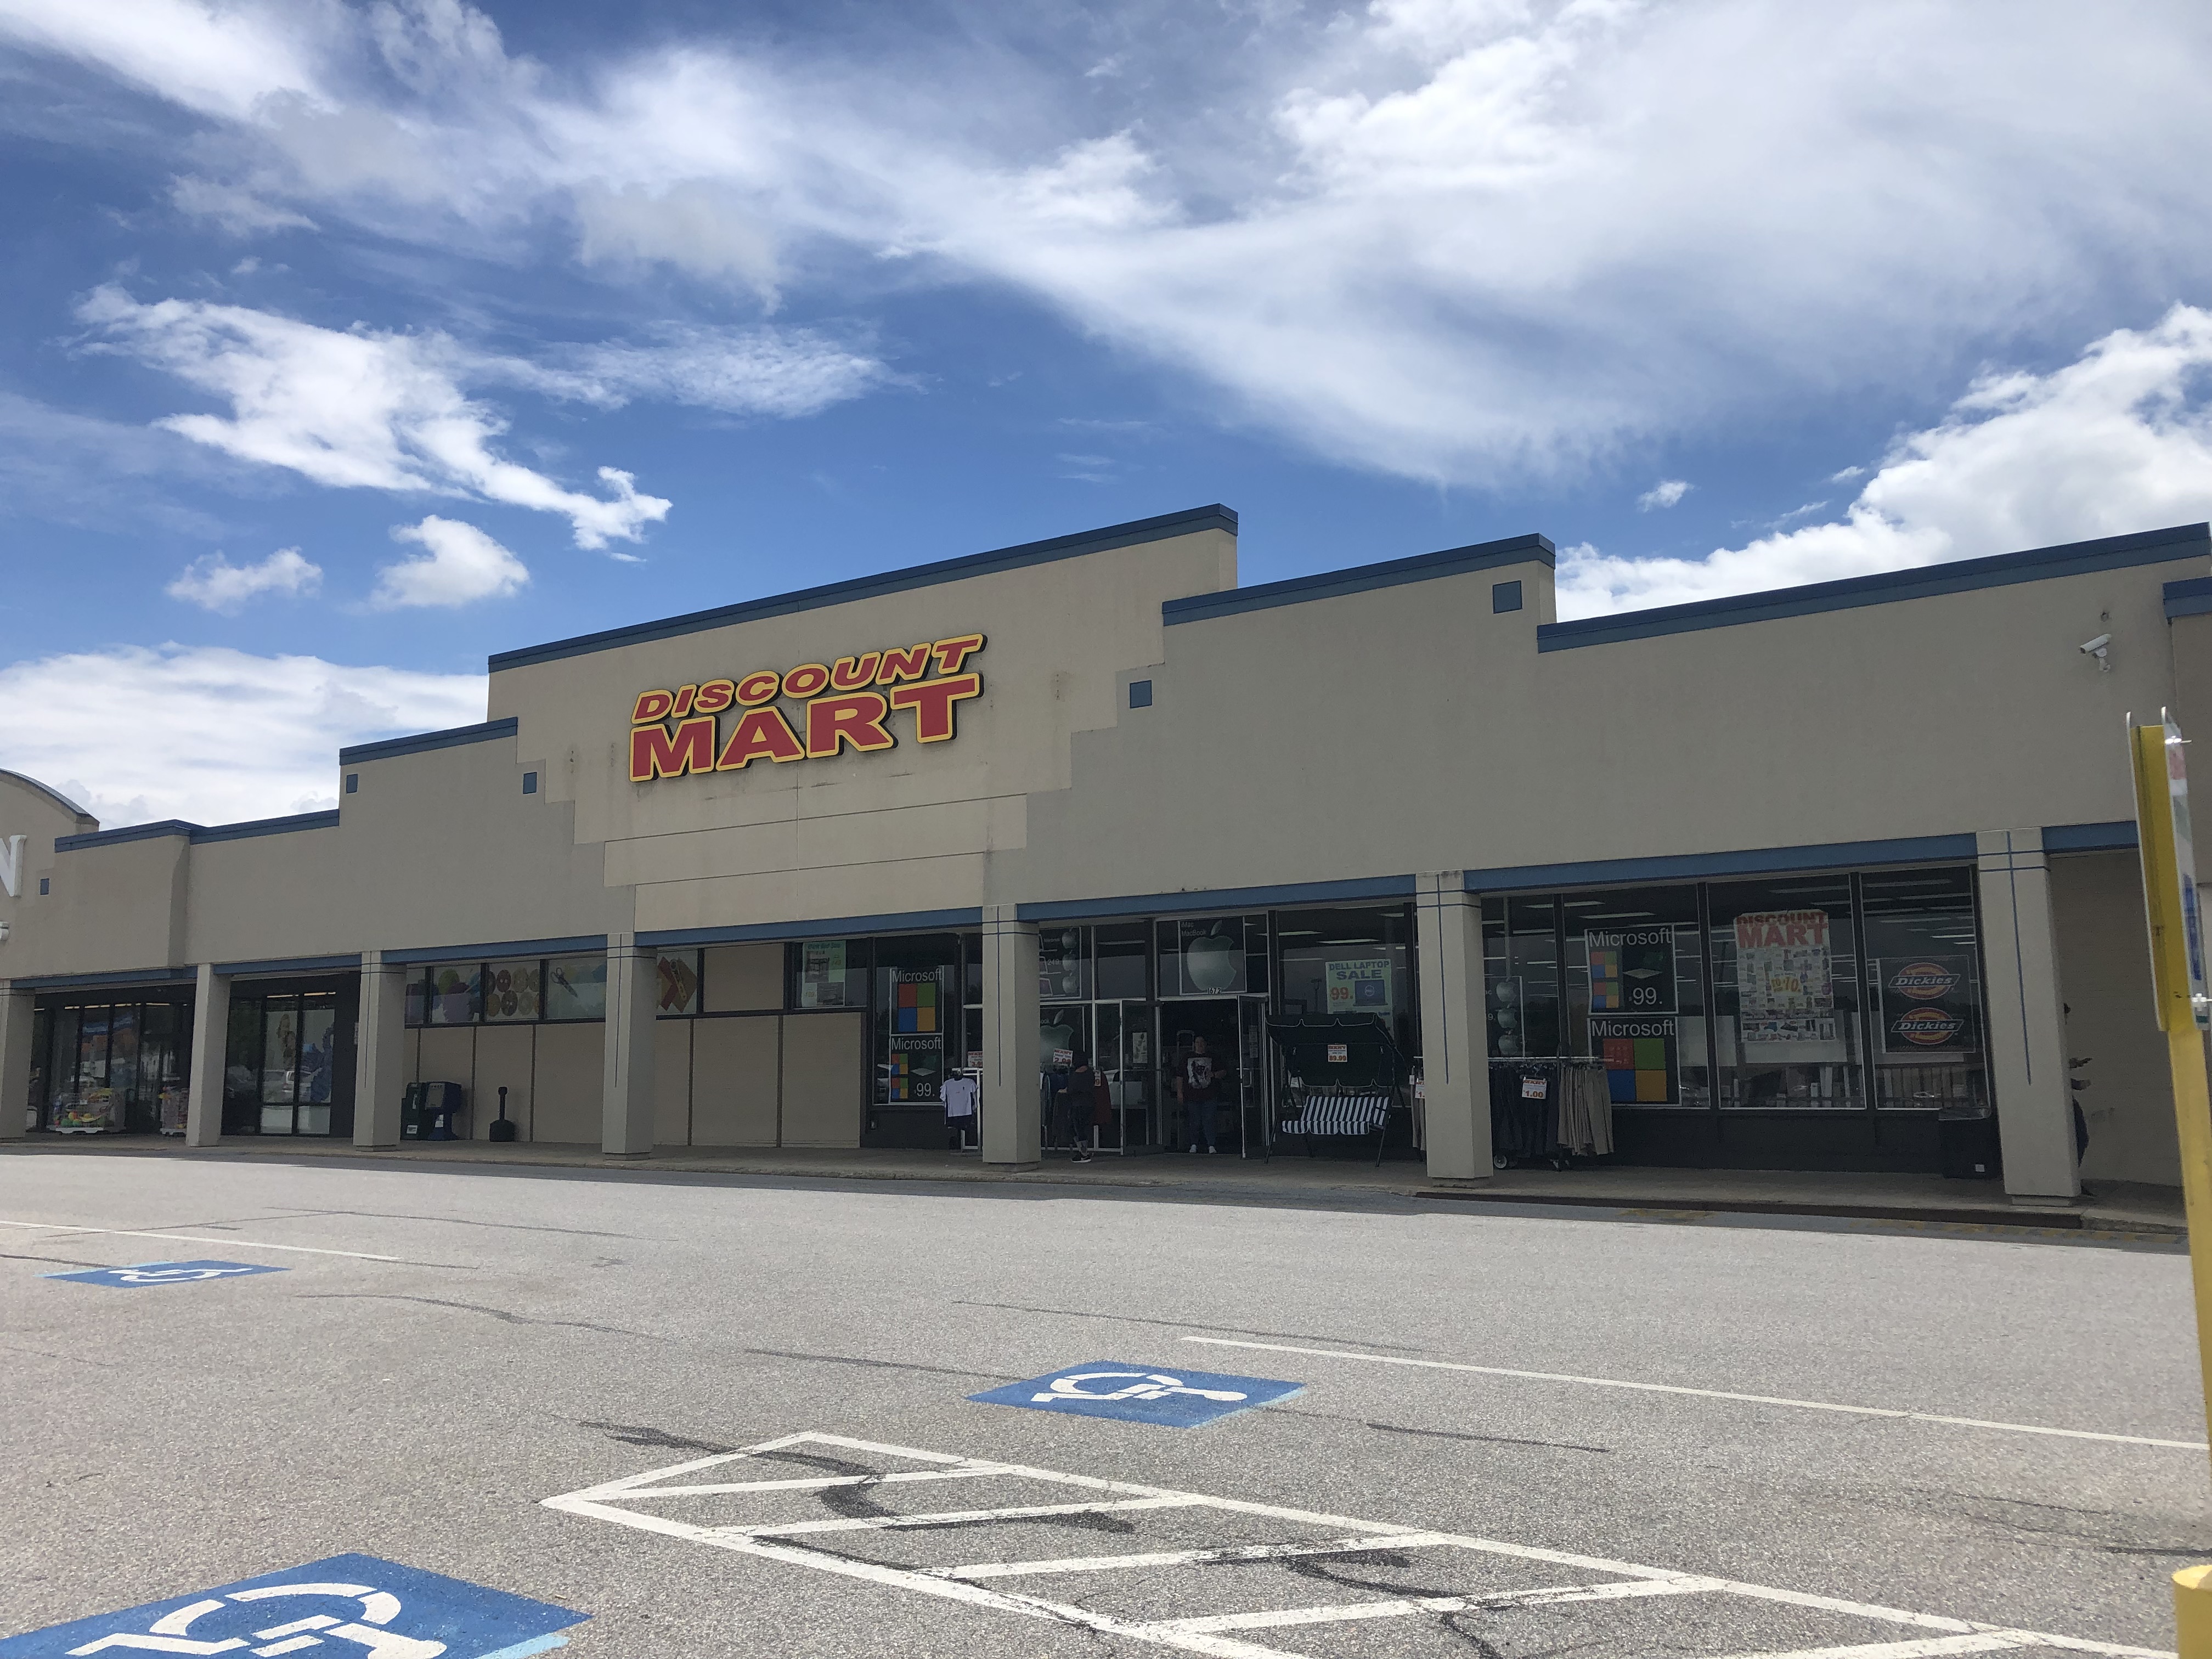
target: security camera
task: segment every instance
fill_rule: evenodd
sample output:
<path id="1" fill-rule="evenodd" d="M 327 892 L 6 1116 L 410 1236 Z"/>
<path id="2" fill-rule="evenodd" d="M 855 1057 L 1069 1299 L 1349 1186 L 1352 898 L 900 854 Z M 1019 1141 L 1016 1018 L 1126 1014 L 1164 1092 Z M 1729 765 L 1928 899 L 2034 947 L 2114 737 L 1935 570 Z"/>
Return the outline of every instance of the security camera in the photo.
<path id="1" fill-rule="evenodd" d="M 2082 653 L 2093 656 L 2098 660 L 2100 672 L 2109 672 L 2109 647 L 2113 635 L 2108 632 L 2100 635 L 2082 643 L 2078 648 Z"/>

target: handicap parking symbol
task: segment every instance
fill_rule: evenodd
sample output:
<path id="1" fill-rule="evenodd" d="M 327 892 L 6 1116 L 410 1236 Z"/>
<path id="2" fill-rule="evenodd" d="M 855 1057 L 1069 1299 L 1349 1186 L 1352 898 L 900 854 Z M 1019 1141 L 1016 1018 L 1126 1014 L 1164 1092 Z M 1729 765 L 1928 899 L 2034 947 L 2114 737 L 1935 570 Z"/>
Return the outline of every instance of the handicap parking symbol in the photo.
<path id="1" fill-rule="evenodd" d="M 587 1614 L 364 1555 L 345 1554 L 203 1591 L 0 1639 L 0 1659 L 88 1659 L 91 1656 L 238 1654 L 267 1659 L 320 1649 L 311 1659 L 520 1659 L 566 1644 L 561 1632 L 586 1620 Z"/>
<path id="2" fill-rule="evenodd" d="M 1161 1369 L 1121 1361 L 1096 1361 L 968 1396 L 972 1401 L 1077 1415 L 1117 1419 L 1174 1427 L 1195 1427 L 1248 1409 L 1287 1399 L 1303 1391 L 1303 1383 L 1253 1377 Z"/>
<path id="3" fill-rule="evenodd" d="M 187 1261 L 166 1261 L 48 1274 L 45 1278 L 123 1288 L 133 1288 L 196 1282 L 289 1270 L 282 1267 L 208 1260 Z"/>

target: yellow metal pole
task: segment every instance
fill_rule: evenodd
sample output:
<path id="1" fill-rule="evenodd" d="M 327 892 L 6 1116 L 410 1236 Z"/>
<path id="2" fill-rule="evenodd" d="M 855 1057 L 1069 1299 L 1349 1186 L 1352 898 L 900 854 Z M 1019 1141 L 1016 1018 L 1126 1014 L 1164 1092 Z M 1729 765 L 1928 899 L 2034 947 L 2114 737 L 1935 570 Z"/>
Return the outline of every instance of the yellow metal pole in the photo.
<path id="1" fill-rule="evenodd" d="M 2203 1392 L 2212 1415 L 2212 1087 L 2209 1087 L 2203 1033 L 2205 983 L 2182 736 L 2169 719 L 2154 726 L 2130 726 L 2130 751 L 2157 1017 L 2166 1036 L 2188 1234 Z M 2212 1565 L 2176 1571 L 2172 1579 L 2179 1659 L 2212 1659 Z"/>

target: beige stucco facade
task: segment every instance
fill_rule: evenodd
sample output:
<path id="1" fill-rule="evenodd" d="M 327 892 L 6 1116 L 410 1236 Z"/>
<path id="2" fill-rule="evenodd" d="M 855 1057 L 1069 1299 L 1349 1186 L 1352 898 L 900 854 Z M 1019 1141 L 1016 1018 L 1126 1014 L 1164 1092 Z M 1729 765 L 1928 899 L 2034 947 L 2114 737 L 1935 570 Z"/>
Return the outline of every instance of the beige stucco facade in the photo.
<path id="1" fill-rule="evenodd" d="M 495 657 L 485 726 L 346 750 L 333 781 L 337 811 L 247 826 L 143 825 L 100 836 L 48 791 L 0 773 L 0 840 L 24 836 L 18 892 L 0 897 L 0 1085 L 24 1098 L 30 1005 L 111 986 L 398 977 L 422 963 L 605 954 L 615 962 L 605 1021 L 356 1031 L 356 1138 L 396 1133 L 396 1088 L 418 1078 L 462 1082 L 483 1135 L 501 1085 L 520 1133 L 641 1152 L 652 1145 L 858 1145 L 880 1055 L 870 1012 L 790 1006 L 783 941 L 951 931 L 972 936 L 986 1107 L 983 1156 L 1016 1164 L 1037 1157 L 1036 928 L 1064 921 L 1395 903 L 1414 929 L 1425 1154 L 1440 1177 L 1488 1174 L 1484 899 L 1796 872 L 1951 867 L 1978 895 L 1988 1073 L 2014 1192 L 2061 1202 L 2092 1177 L 2174 1180 L 2172 1129 L 2149 1015 L 2122 720 L 2171 708 L 2186 731 L 2212 731 L 2212 556 L 2203 526 L 1587 623 L 1555 623 L 1551 545 L 1534 536 L 1250 589 L 1238 586 L 1234 515 L 1214 508 Z M 859 685 L 867 655 L 981 635 L 959 665 L 981 679 L 935 742 L 909 707 L 881 715 L 895 746 L 635 780 L 632 715 L 639 698 L 818 663 Z M 629 969 L 672 949 L 688 952 L 706 981 L 697 1022 L 631 1032 Z M 2088 1054 L 2090 1152 L 2075 1170 L 2066 1061 Z M 873 664 L 861 696 L 948 678 L 941 663 L 901 677 Z M 396 1023 L 400 998 L 361 992 L 348 1017 Z M 222 1056 L 198 1054 L 195 1089 L 220 1091 Z M 773 702 L 804 743 L 805 700 Z M 714 716 L 718 755 L 745 710 Z"/>

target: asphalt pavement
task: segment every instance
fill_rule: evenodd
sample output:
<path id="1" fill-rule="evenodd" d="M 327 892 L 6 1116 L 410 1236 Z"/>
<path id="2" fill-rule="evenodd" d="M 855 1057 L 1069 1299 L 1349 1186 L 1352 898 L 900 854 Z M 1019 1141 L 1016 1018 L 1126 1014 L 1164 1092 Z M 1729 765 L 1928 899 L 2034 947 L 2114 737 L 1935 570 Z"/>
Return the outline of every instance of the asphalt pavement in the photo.
<path id="1" fill-rule="evenodd" d="M 9 1401 L 0 1636 L 175 1596 L 337 1554 L 362 1553 L 587 1613 L 568 1633 L 580 1656 L 1087 1654 L 1615 1656 L 2004 1651 L 2039 1632 L 2086 1650 L 2171 1649 L 2166 1575 L 2212 1554 L 2212 1504 L 2185 1256 L 2170 1243 L 1842 1223 L 1712 1225 L 1657 1216 L 1374 1197 L 1208 1204 L 1142 1191 L 245 1160 L 0 1157 L 0 1366 Z M 47 1275 L 128 1264 L 210 1259 L 283 1271 L 121 1287 Z M 1035 1408 L 971 1401 L 971 1394 L 1073 1370 L 1110 1371 Z M 1250 1410 L 1201 1398 L 1197 1372 L 1302 1385 Z M 1229 1413 L 1194 1428 L 1084 1413 L 1214 1409 Z M 374 1650 L 325 1624 L 316 1659 Z M 1158 1395 L 1071 1407 L 1071 1395 Z"/>

